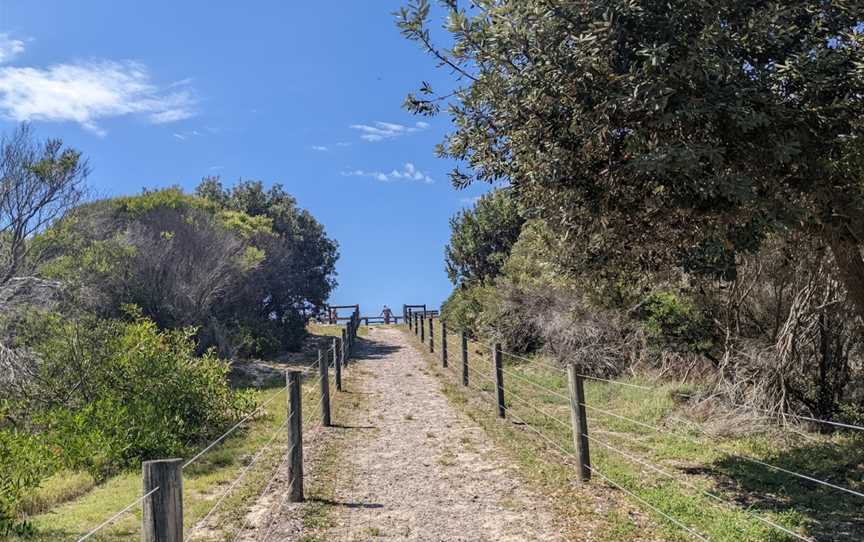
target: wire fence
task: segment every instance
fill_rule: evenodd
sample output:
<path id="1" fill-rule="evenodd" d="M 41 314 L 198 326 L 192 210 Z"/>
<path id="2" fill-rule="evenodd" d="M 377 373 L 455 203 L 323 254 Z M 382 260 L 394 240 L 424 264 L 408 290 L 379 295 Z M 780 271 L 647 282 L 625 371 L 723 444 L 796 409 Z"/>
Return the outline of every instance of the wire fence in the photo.
<path id="1" fill-rule="evenodd" d="M 208 509 L 192 522 L 183 538 L 184 542 L 195 539 L 197 533 L 205 528 L 225 530 L 225 526 L 212 523 L 228 501 L 242 487 L 247 488 L 255 483 L 249 480 L 251 473 L 256 472 L 259 477 L 264 476 L 267 482 L 258 494 L 258 499 L 271 490 L 283 472 L 296 446 L 290 444 L 286 432 L 290 420 L 287 418 L 276 424 L 262 445 L 256 449 L 247 463 L 241 467 Z M 325 406 L 329 414 L 330 400 L 325 394 L 321 376 L 326 375 L 328 387 L 336 384 L 336 374 L 328 369 L 338 364 L 343 376 L 347 367 L 359 323 L 352 318 L 346 325 L 341 339 L 335 337 L 327 351 L 319 351 L 317 359 L 298 372 L 303 381 L 299 401 L 306 406 L 300 422 L 307 434 L 304 440 L 309 442 L 320 434 Z M 179 470 L 189 469 L 259 416 L 266 413 L 276 399 L 288 393 L 290 385 L 286 378 L 286 384 L 277 389 L 251 411 L 181 464 Z M 145 489 L 142 495 L 120 509 L 91 530 L 77 538 L 77 542 L 82 542 L 93 539 L 127 515 L 141 509 L 148 499 L 157 497 L 162 488 Z M 266 512 L 268 531 L 263 541 L 270 537 L 288 497 L 287 491 L 278 506 Z M 233 534 L 233 540 L 238 540 L 249 527 L 250 520 L 247 514 Z M 290 485 L 294 478 L 289 478 L 286 483 Z M 142 540 L 148 540 L 142 530 Z"/>
<path id="2" fill-rule="evenodd" d="M 675 509 L 656 499 L 654 490 L 658 479 L 666 480 L 685 495 L 694 495 L 705 499 L 706 505 L 720 507 L 734 519 L 745 518 L 782 538 L 812 542 L 815 538 L 799 531 L 797 524 L 784 525 L 783 516 L 804 513 L 790 502 L 782 513 L 769 507 L 768 512 L 744 505 L 720 491 L 706 488 L 706 479 L 657 465 L 667 459 L 671 443 L 685 443 L 701 450 L 711 450 L 717 457 L 750 463 L 784 477 L 781 487 L 791 482 L 807 485 L 807 492 L 820 488 L 834 493 L 836 498 L 864 499 L 864 492 L 837 481 L 765 458 L 759 458 L 719 441 L 696 422 L 670 416 L 666 419 L 677 423 L 671 429 L 595 405 L 586 400 L 576 401 L 568 372 L 572 370 L 574 379 L 584 379 L 606 389 L 605 396 L 617 387 L 644 392 L 646 398 L 655 394 L 671 394 L 693 400 L 700 398 L 656 385 L 646 385 L 597 377 L 535 359 L 469 340 L 467 349 L 463 349 L 461 333 L 446 329 L 434 319 L 420 319 L 414 325 L 415 334 L 431 351 L 440 353 L 442 365 L 455 376 L 461 376 L 465 393 L 502 408 L 508 418 L 516 422 L 511 428 L 537 438 L 530 445 L 550 446 L 559 456 L 561 463 L 580 466 L 628 496 L 692 538 L 705 541 L 712 540 L 703 528 L 709 521 L 695 522 L 693 516 L 676 517 Z M 596 448 L 595 459 L 601 460 L 601 467 L 582 460 L 577 448 L 578 436 Z M 789 415 L 794 418 L 855 431 L 864 431 L 863 427 L 805 416 Z M 586 419 L 597 429 L 579 431 L 573 418 L 578 409 L 597 415 Z M 630 465 L 631 475 L 621 477 L 621 465 Z M 496 349 L 501 357 L 510 361 L 495 366 Z M 698 432 L 699 438 L 681 432 L 682 427 L 689 432 Z M 855 534 L 850 534 L 847 540 L 859 540 Z M 424 334 L 417 326 L 430 327 Z M 860 502 L 848 503 L 853 507 L 860 506 Z M 772 493 L 767 499 L 777 499 Z"/>

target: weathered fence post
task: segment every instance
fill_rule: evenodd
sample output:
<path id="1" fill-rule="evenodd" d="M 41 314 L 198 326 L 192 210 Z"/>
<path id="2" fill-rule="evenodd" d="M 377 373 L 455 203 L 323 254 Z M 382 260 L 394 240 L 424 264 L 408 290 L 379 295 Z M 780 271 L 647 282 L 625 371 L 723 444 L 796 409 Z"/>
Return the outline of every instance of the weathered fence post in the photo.
<path id="1" fill-rule="evenodd" d="M 413 330 L 413 315 L 411 309 L 407 309 L 406 316 L 406 320 L 408 324 L 409 330 Z"/>
<path id="2" fill-rule="evenodd" d="M 441 334 L 442 356 L 442 365 L 445 369 L 448 365 L 448 354 L 447 333 L 447 329 L 446 325 L 442 320 L 441 325 Z"/>
<path id="3" fill-rule="evenodd" d="M 498 416 L 501 418 L 505 418 L 506 408 L 504 394 L 503 369 L 502 366 L 502 352 L 500 343 L 495 343 L 493 355 L 493 359 L 495 374 Z"/>
<path id="4" fill-rule="evenodd" d="M 590 480 L 591 475 L 587 420 L 583 379 L 577 372 L 576 365 L 571 363 L 568 367 L 568 377 L 570 404 L 572 432 L 573 443 L 579 460 L 578 473 L 580 480 L 584 482 Z"/>
<path id="5" fill-rule="evenodd" d="M 320 349 L 318 351 L 318 358 L 321 401 L 322 423 L 323 427 L 330 427 L 331 425 L 329 384 L 328 361 L 322 357 Z"/>
<path id="6" fill-rule="evenodd" d="M 300 502 L 304 501 L 303 480 L 303 450 L 302 427 L 301 382 L 301 371 L 288 371 L 287 376 L 288 398 L 288 420 L 289 454 L 290 458 L 288 464 L 288 497 L 290 502 Z"/>
<path id="7" fill-rule="evenodd" d="M 418 326 L 419 318 L 419 314 L 414 314 L 414 328 L 415 336 L 419 335 L 419 324 Z"/>
<path id="8" fill-rule="evenodd" d="M 348 348 L 349 346 L 347 340 L 347 330 L 343 328 L 341 331 L 341 346 L 340 350 L 342 362 L 343 366 L 347 365 L 348 361 Z"/>
<path id="9" fill-rule="evenodd" d="M 461 343 L 462 365 L 462 379 L 464 387 L 469 385 L 469 369 L 468 346 L 468 337 L 467 332 L 463 330 L 461 333 Z"/>
<path id="10" fill-rule="evenodd" d="M 427 315 L 423 314 L 420 317 L 420 338 L 421 344 L 425 342 L 426 317 L 426 316 Z"/>
<path id="11" fill-rule="evenodd" d="M 429 349 L 430 353 L 434 353 L 434 318 L 430 316 L 429 319 Z"/>
<path id="12" fill-rule="evenodd" d="M 338 353 L 338 340 L 334 337 L 332 342 L 333 344 L 333 364 L 335 372 L 335 380 L 337 391 L 342 391 L 341 365 Z"/>
<path id="13" fill-rule="evenodd" d="M 182 459 L 166 459 L 166 460 L 144 461 L 142 467 L 143 489 L 145 495 L 157 488 L 158 489 L 143 501 L 142 532 L 142 542 L 183 542 L 183 508 Z"/>

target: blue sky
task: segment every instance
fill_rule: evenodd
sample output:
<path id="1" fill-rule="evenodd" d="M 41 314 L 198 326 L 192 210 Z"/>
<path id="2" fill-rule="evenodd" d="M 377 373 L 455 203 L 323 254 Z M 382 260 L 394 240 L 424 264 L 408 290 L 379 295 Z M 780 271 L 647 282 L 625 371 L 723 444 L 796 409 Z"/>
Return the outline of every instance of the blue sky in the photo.
<path id="1" fill-rule="evenodd" d="M 426 303 L 437 306 L 451 291 L 443 266 L 443 250 L 449 235 L 448 218 L 489 187 L 453 190 L 446 175 L 452 164 L 434 157 L 434 146 L 449 129 L 447 117 L 417 118 L 400 109 L 404 96 L 424 79 L 441 88 L 449 86 L 449 75 L 436 69 L 432 60 L 399 35 L 392 14 L 402 1 L 276 2 L 149 1 L 143 2 L 40 0 L 0 0 L 0 119 L 6 132 L 22 119 L 31 121 L 40 137 L 58 137 L 85 153 L 92 167 L 91 184 L 100 196 L 135 193 L 144 188 L 178 185 L 191 190 L 203 176 L 220 175 L 227 185 L 240 178 L 281 183 L 326 226 L 329 235 L 340 242 L 339 287 L 331 299 L 335 303 L 361 303 L 364 313 L 377 313 L 383 303 L 399 309 L 403 303 Z"/>

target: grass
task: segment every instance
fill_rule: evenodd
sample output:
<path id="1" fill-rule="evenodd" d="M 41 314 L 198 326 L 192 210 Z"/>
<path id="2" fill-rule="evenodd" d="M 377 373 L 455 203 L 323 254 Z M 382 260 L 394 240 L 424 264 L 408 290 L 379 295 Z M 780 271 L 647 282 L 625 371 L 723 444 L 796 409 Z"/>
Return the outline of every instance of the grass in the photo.
<path id="1" fill-rule="evenodd" d="M 275 381 L 271 387 L 254 390 L 260 404 L 274 398 L 258 415 L 184 471 L 184 527 L 187 534 L 194 533 L 193 540 L 221 539 L 228 534 L 233 536 L 243 522 L 246 512 L 269 480 L 287 448 L 286 439 L 278 435 L 287 416 L 283 388 Z M 31 513 L 28 519 L 35 529 L 35 535 L 27 538 L 10 538 L 16 542 L 43 542 L 65 540 L 75 540 L 139 497 L 142 491 L 140 469 L 118 475 L 98 485 L 88 475 L 66 472 L 50 479 L 35 493 L 27 498 L 24 504 Z M 97 541 L 130 542 L 140 540 L 141 508 L 139 504 L 91 539 Z M 231 492 L 205 526 L 193 533 L 192 529 L 210 510 L 222 494 L 274 435 L 275 439 L 243 479 Z M 315 421 L 320 412 L 314 407 L 319 399 L 315 376 L 303 382 L 304 406 L 304 424 Z M 335 398 L 335 384 L 331 381 L 331 398 Z"/>
<path id="2" fill-rule="evenodd" d="M 862 439 L 847 435 L 796 434 L 777 430 L 722 438 L 707 438 L 698 429 L 702 420 L 687 418 L 690 407 L 676 396 L 680 386 L 628 379 L 627 383 L 649 386 L 650 390 L 590 381 L 585 381 L 586 405 L 659 428 L 661 432 L 589 408 L 589 429 L 592 466 L 648 503 L 713 541 L 783 541 L 796 539 L 754 518 L 754 514 L 793 531 L 822 540 L 856 540 L 864 538 L 864 526 L 857 497 L 838 493 L 736 457 L 742 455 L 861 491 L 864 462 Z M 690 540 L 694 537 L 670 521 L 596 476 L 588 486 L 580 488 L 575 481 L 572 460 L 557 447 L 573 452 L 566 374 L 562 370 L 547 367 L 549 360 L 526 361 L 504 355 L 504 380 L 510 423 L 498 423 L 494 410 L 494 382 L 490 352 L 482 345 L 472 344 L 469 355 L 471 388 L 461 386 L 461 353 L 454 335 L 450 337 L 450 368 L 441 368 L 439 344 L 434 355 L 428 353 L 428 344 L 420 347 L 443 382 L 443 389 L 453 403 L 483 425 L 489 434 L 515 459 L 519 469 L 552 496 L 562 516 L 599 522 L 608 541 L 644 540 L 648 532 L 665 540 Z M 598 514 L 590 499 L 624 504 Z M 555 443 L 550 444 L 516 421 L 517 417 Z M 669 479 L 633 459 L 657 467 L 673 476 Z M 719 503 L 702 492 L 711 492 L 727 504 Z M 628 454 L 629 458 L 604 446 L 604 444 Z M 574 527 L 573 535 L 578 537 L 580 526 Z M 440 342 L 440 329 L 434 334 Z"/>

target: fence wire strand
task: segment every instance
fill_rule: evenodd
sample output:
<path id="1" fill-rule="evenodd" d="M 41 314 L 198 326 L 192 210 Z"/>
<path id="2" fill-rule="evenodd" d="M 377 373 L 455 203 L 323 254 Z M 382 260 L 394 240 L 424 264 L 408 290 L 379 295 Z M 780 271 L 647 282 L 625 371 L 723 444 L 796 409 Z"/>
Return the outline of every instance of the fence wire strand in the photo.
<path id="1" fill-rule="evenodd" d="M 260 405 L 249 414 L 239 421 L 233 426 L 219 437 L 204 448 L 182 465 L 183 469 L 187 468 L 241 426 L 248 421 L 255 415 L 265 407 L 269 405 L 278 395 L 287 390 L 287 386 L 283 386 L 266 401 Z"/>
<path id="2" fill-rule="evenodd" d="M 279 435 L 284 427 L 288 426 L 288 419 L 275 429 L 269 440 L 256 452 L 249 464 L 244 467 L 233 481 L 220 496 L 216 502 L 205 515 L 190 531 L 184 539 L 184 541 L 188 541 L 194 532 L 200 527 L 204 525 L 207 521 L 215 512 L 228 496 L 239 484 L 251 470 Z"/>
<path id="3" fill-rule="evenodd" d="M 858 497 L 864 498 L 864 493 L 804 474 L 771 464 L 755 458 L 751 456 L 725 450 L 714 444 L 709 442 L 708 445 L 717 452 L 727 456 L 741 459 L 752 462 L 771 469 L 837 490 L 854 495 Z M 602 414 L 620 419 L 679 439 L 686 440 L 691 443 L 698 446 L 705 446 L 706 442 L 701 442 L 691 437 L 664 430 L 660 427 L 648 424 L 583 403 L 580 403 L 585 407 Z M 699 431 L 710 439 L 710 435 L 700 428 Z"/>
<path id="4" fill-rule="evenodd" d="M 805 542 L 813 542 L 813 540 L 748 510 L 743 510 L 718 496 L 645 461 L 596 438 L 583 433 L 585 438 L 626 458 L 706 496 L 715 501 L 736 511 L 740 511 L 771 527 Z M 609 478 L 595 467 L 586 465 L 592 472 L 664 517 L 700 540 L 708 540 L 704 535 L 671 516 Z M 505 410 L 525 427 L 539 436 L 570 458 L 579 461 L 574 454 L 544 434 L 523 418 L 514 412 L 512 405 L 505 405 Z M 507 393 L 507 397 L 513 397 L 520 403 L 531 408 L 542 415 L 556 422 L 563 427 L 571 429 L 570 425 L 511 391 Z M 582 403 L 582 405 L 606 415 L 615 417 L 662 433 L 671 434 L 658 427 Z M 502 369 L 503 373 L 524 381 L 544 391 L 569 400 L 569 399 L 558 392 L 541 385 L 517 373 Z M 620 382 L 584 375 L 578 375 L 583 378 L 645 390 L 657 389 L 647 386 Z M 490 378 L 473 368 L 469 364 L 468 368 L 489 382 L 498 385 Z M 468 386 L 487 395 L 496 403 L 498 399 L 487 391 L 475 386 Z M 502 350 L 502 353 L 534 363 L 537 362 Z"/>
<path id="5" fill-rule="evenodd" d="M 710 542 L 710 540 L 704 537 L 702 534 L 688 526 L 679 520 L 664 512 L 644 499 L 608 477 L 595 467 L 586 465 L 590 471 L 603 479 L 607 482 L 630 496 L 697 538 L 705 542 Z M 533 431 L 564 454 L 569 458 L 577 462 L 580 460 L 573 453 L 542 433 L 516 414 L 508 411 L 515 418 L 525 427 Z"/>
<path id="6" fill-rule="evenodd" d="M 149 491 L 116 513 L 92 530 L 79 538 L 76 542 L 82 542 L 90 538 L 104 528 L 110 525 L 119 518 L 131 510 L 132 508 L 141 503 L 147 498 L 157 492 L 161 488 L 157 486 L 157 487 Z"/>

